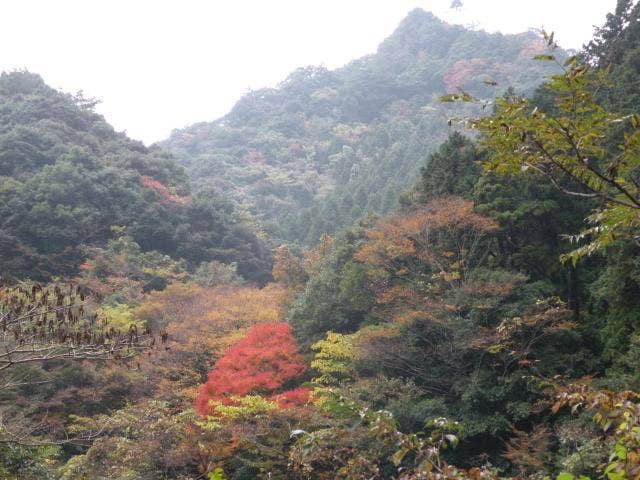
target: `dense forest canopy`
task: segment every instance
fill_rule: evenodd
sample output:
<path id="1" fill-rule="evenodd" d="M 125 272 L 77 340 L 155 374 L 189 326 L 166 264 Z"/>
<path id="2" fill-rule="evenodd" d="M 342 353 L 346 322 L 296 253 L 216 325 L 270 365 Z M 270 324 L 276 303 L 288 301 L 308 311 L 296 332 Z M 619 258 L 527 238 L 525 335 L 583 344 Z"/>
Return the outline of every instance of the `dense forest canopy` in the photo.
<path id="1" fill-rule="evenodd" d="M 203 262 L 214 260 L 237 263 L 241 272 L 254 280 L 265 281 L 269 275 L 269 256 L 261 242 L 229 201 L 219 193 L 203 190 L 193 196 L 184 171 L 167 152 L 157 148 L 149 148 L 117 132 L 92 110 L 95 102 L 79 96 L 70 96 L 48 87 L 38 75 L 21 71 L 1 74 L 0 79 L 0 201 L 0 254 L 3 276 L 44 280 L 54 275 L 72 276 L 84 259 L 82 246 L 102 246 L 113 237 L 111 227 L 122 227 L 145 250 L 153 250 L 188 261 L 194 267 Z"/>
<path id="2" fill-rule="evenodd" d="M 392 35 L 381 43 L 376 53 L 356 60 L 337 70 L 311 66 L 296 70 L 276 88 L 256 90 L 244 96 L 226 116 L 214 122 L 197 124 L 174 132 L 162 145 L 173 152 L 192 178 L 195 186 L 214 185 L 247 209 L 274 239 L 309 246 L 318 241 L 322 234 L 331 234 L 361 218 L 365 213 L 385 213 L 397 208 L 397 197 L 411 186 L 426 157 L 448 135 L 442 124 L 465 107 L 447 105 L 438 100 L 440 95 L 464 89 L 483 97 L 495 96 L 495 88 L 486 83 L 498 82 L 500 91 L 512 86 L 522 93 L 531 93 L 545 75 L 558 70 L 553 66 L 534 61 L 533 56 L 544 51 L 544 41 L 533 32 L 514 35 L 491 34 L 448 24 L 420 8 L 409 13 Z"/>
<path id="3" fill-rule="evenodd" d="M 318 67 L 298 69 L 276 88 L 250 92 L 222 119 L 176 131 L 161 145 L 146 147 L 113 130 L 94 110 L 94 101 L 50 89 L 37 74 L 20 71 L 0 75 L 0 479 L 102 479 L 479 480 L 483 479 L 632 480 L 640 478 L 640 58 L 640 3 L 621 0 L 581 52 L 564 53 L 552 34 L 495 35 L 446 24 L 423 10 L 413 10 L 375 53 L 333 71 Z"/>

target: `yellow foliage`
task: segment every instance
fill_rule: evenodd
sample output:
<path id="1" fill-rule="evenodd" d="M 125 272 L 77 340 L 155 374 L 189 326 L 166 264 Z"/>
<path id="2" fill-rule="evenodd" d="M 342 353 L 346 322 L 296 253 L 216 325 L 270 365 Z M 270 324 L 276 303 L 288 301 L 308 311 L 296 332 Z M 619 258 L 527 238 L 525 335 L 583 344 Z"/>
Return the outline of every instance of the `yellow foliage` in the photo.
<path id="1" fill-rule="evenodd" d="M 207 416 L 205 420 L 196 423 L 206 430 L 216 430 L 222 428 L 224 420 L 237 420 L 267 413 L 276 409 L 278 404 L 259 395 L 249 395 L 240 397 L 235 396 L 230 398 L 231 402 L 226 404 L 218 401 L 211 400 L 209 403 L 212 408 L 213 415 Z"/>
<path id="2" fill-rule="evenodd" d="M 168 285 L 165 290 L 148 293 L 143 302 L 135 311 L 137 317 L 165 329 L 168 335 L 167 348 L 157 351 L 150 357 L 141 359 L 141 368 L 151 376 L 161 395 L 168 399 L 191 403 L 195 397 L 196 387 L 203 382 L 203 373 L 211 369 L 224 350 L 242 338 L 247 329 L 259 323 L 277 323 L 283 320 L 283 302 L 286 296 L 286 289 L 276 284 L 271 284 L 261 289 L 247 286 L 226 286 L 204 287 L 194 283 Z"/>
<path id="3" fill-rule="evenodd" d="M 317 352 L 311 365 L 321 376 L 314 378 L 314 382 L 324 385 L 331 385 L 348 380 L 354 380 L 356 373 L 356 364 L 359 357 L 359 352 L 354 344 L 352 335 L 344 335 L 329 331 L 325 340 L 321 340 L 312 345 L 311 349 Z"/>
<path id="4" fill-rule="evenodd" d="M 125 332 L 129 330 L 132 326 L 141 329 L 144 327 L 144 322 L 136 317 L 133 310 L 128 305 L 122 304 L 117 304 L 114 306 L 106 306 L 100 307 L 97 311 L 98 316 L 106 321 L 106 328 L 112 328 L 117 331 Z"/>

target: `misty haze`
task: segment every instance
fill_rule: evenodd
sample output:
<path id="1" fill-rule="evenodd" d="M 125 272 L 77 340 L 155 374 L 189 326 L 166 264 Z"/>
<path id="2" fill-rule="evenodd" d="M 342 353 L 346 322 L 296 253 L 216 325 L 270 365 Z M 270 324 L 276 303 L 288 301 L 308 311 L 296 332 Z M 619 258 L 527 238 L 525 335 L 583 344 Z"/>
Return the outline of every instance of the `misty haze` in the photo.
<path id="1" fill-rule="evenodd" d="M 634 0 L 572 1 L 399 0 L 395 2 L 293 2 L 289 0 L 221 2 L 97 2 L 28 0 L 5 5 L 0 64 L 0 480 L 278 480 L 640 480 L 640 3 Z"/>

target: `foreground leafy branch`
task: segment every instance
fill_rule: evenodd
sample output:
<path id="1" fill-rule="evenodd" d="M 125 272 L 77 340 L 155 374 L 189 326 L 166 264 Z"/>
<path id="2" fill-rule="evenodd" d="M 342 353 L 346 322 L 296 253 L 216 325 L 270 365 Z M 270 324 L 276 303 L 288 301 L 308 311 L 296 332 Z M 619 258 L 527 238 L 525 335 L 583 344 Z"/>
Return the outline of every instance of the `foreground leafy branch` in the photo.
<path id="1" fill-rule="evenodd" d="M 545 87 L 546 92 L 553 101 L 549 108 L 537 107 L 531 100 L 513 95 L 507 95 L 496 100 L 494 113 L 490 116 L 465 120 L 467 126 L 481 133 L 481 144 L 489 154 L 483 164 L 486 171 L 514 175 L 529 173 L 541 175 L 566 194 L 599 200 L 600 207 L 587 219 L 591 227 L 578 235 L 569 238 L 576 243 L 588 238 L 590 243 L 577 248 L 562 259 L 574 262 L 607 246 L 617 237 L 630 234 L 638 240 L 637 229 L 640 225 L 640 114 L 624 115 L 608 111 L 598 102 L 597 91 L 608 82 L 606 70 L 593 71 L 590 65 L 582 62 L 574 55 L 561 64 L 553 53 L 557 47 L 551 35 L 544 34 L 551 53 L 537 56 L 536 60 L 557 62 L 563 73 L 551 76 Z M 622 140 L 617 149 L 610 146 L 613 128 L 623 128 Z M 442 99 L 448 101 L 478 101 L 471 96 L 459 94 Z"/>
<path id="2" fill-rule="evenodd" d="M 564 387 L 557 387 L 556 401 L 551 409 L 555 414 L 563 407 L 570 407 L 572 412 L 584 409 L 594 412 L 593 421 L 601 427 L 604 433 L 613 437 L 615 443 L 604 473 L 609 480 L 617 480 L 636 479 L 640 478 L 640 393 L 629 391 L 616 392 L 607 390 L 593 390 L 588 383 L 574 383 Z M 558 480 L 572 480 L 573 476 L 567 473 L 559 475 Z"/>
<path id="3" fill-rule="evenodd" d="M 0 287 L 0 372 L 16 365 L 62 358 L 96 360 L 129 358 L 137 351 L 151 347 L 155 342 L 155 338 L 149 330 L 139 331 L 136 325 L 131 325 L 127 331 L 118 331 L 96 315 L 85 315 L 85 297 L 78 287 L 55 285 L 47 288 L 34 283 L 31 288 L 19 287 Z"/>
<path id="4" fill-rule="evenodd" d="M 306 478 L 330 479 L 343 479 L 366 478 L 374 479 L 391 478 L 402 480 L 493 479 L 497 477 L 494 471 L 484 467 L 465 469 L 448 464 L 443 457 L 443 452 L 456 447 L 462 428 L 458 422 L 443 418 L 437 418 L 427 421 L 423 431 L 408 434 L 398 430 L 398 423 L 390 412 L 383 410 L 372 410 L 356 402 L 350 401 L 325 390 L 322 395 L 321 407 L 335 417 L 344 419 L 345 424 L 308 433 L 301 430 L 291 433 L 297 440 L 290 452 L 290 468 L 293 472 Z"/>

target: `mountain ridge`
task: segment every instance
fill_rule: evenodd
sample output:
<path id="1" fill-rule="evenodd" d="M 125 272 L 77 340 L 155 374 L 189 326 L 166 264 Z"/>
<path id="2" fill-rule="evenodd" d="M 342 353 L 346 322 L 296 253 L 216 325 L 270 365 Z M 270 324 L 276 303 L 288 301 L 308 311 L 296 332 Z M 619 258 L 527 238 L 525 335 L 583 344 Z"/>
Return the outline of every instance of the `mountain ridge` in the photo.
<path id="1" fill-rule="evenodd" d="M 27 278 L 46 280 L 54 276 L 68 276 L 77 273 L 88 247 L 102 247 L 117 236 L 113 231 L 124 231 L 145 251 L 157 251 L 185 261 L 194 269 L 203 261 L 237 262 L 239 272 L 256 281 L 266 281 L 270 276 L 270 257 L 249 227 L 240 220 L 232 205 L 218 194 L 203 190 L 193 195 L 183 168 L 175 163 L 169 154 L 157 146 L 148 147 L 114 130 L 101 115 L 94 112 L 95 102 L 58 91 L 48 86 L 39 75 L 23 71 L 0 73 L 0 224 L 0 279 Z"/>
<path id="2" fill-rule="evenodd" d="M 227 115 L 211 122 L 200 122 L 184 129 L 176 130 L 160 145 L 172 152 L 189 173 L 195 188 L 211 187 L 234 199 L 276 243 L 311 244 L 324 234 L 330 234 L 370 213 L 385 213 L 396 208 L 398 196 L 413 183 L 428 154 L 447 136 L 447 119 L 471 111 L 469 106 L 443 104 L 438 97 L 461 88 L 485 99 L 511 86 L 530 94 L 545 76 L 555 71 L 552 65 L 534 61 L 533 57 L 544 50 L 545 42 L 532 32 L 510 35 L 470 30 L 458 25 L 450 25 L 423 9 L 413 9 L 390 36 L 383 40 L 375 53 L 354 60 L 335 70 L 314 66 L 298 68 L 275 88 L 265 88 L 249 92 L 238 101 Z M 486 84 L 498 82 L 498 90 Z"/>

